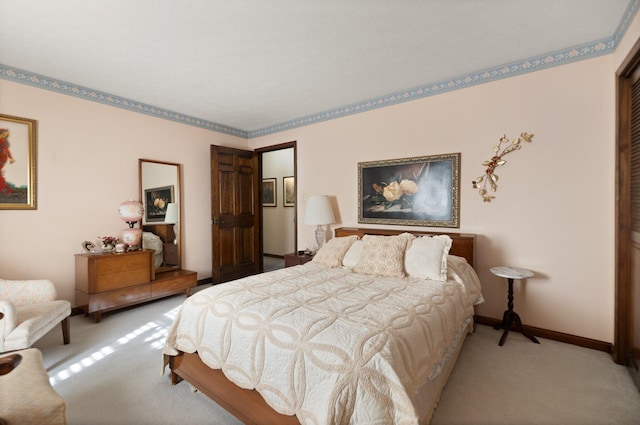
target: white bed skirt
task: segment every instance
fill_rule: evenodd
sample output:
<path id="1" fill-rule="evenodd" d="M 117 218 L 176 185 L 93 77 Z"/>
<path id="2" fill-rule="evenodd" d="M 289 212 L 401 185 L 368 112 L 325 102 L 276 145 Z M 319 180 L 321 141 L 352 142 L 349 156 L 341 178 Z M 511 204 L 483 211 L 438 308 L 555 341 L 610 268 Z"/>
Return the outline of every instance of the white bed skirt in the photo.
<path id="1" fill-rule="evenodd" d="M 473 317 L 468 317 L 463 323 L 452 342 L 446 349 L 445 354 L 440 362 L 434 369 L 434 371 L 427 382 L 419 389 L 414 401 L 414 405 L 419 416 L 421 425 L 428 425 L 440 399 L 440 397 L 453 370 L 467 334 L 471 333 L 473 329 Z"/>

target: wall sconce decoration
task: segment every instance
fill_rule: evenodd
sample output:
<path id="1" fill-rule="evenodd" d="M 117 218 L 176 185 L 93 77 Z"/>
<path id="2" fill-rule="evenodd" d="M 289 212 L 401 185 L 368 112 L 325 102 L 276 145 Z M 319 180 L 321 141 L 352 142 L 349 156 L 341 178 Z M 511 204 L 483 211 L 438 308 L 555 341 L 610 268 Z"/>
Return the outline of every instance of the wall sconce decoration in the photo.
<path id="1" fill-rule="evenodd" d="M 484 202 L 490 202 L 495 196 L 488 195 L 487 184 L 494 193 L 497 189 L 498 176 L 494 172 L 497 167 L 505 164 L 507 162 L 502 158 L 509 153 L 521 149 L 523 142 L 530 142 L 534 135 L 529 133 L 523 132 L 518 138 L 512 141 L 507 138 L 503 133 L 499 140 L 499 144 L 493 147 L 494 155 L 490 160 L 482 162 L 487 167 L 485 173 L 473 181 L 473 189 L 479 189 L 479 193 L 482 197 Z M 502 144 L 509 144 L 504 146 Z"/>

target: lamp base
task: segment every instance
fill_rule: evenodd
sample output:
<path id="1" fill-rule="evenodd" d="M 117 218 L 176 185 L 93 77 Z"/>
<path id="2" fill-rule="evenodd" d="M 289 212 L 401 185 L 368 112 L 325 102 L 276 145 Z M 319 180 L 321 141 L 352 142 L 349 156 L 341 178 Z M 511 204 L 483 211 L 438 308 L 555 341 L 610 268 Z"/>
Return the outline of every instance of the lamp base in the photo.
<path id="1" fill-rule="evenodd" d="M 315 232 L 316 241 L 318 245 L 318 249 L 322 247 L 325 241 L 325 231 L 322 225 L 318 225 L 318 226 Z"/>
<path id="2" fill-rule="evenodd" d="M 142 230 L 138 228 L 128 228 L 122 230 L 122 240 L 127 246 L 128 251 L 136 250 L 140 249 L 142 233 Z"/>
<path id="3" fill-rule="evenodd" d="M 176 222 L 173 227 L 174 237 L 173 244 L 176 245 L 178 244 L 178 225 Z"/>

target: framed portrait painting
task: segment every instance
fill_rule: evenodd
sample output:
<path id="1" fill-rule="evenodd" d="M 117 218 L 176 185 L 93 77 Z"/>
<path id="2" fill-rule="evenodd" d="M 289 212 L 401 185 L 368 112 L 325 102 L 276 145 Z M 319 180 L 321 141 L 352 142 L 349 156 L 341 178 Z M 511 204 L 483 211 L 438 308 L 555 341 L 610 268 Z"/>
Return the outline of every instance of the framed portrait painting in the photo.
<path id="1" fill-rule="evenodd" d="M 262 192 L 262 207 L 277 207 L 276 196 L 276 178 L 266 178 L 262 180 L 261 194 Z"/>
<path id="2" fill-rule="evenodd" d="M 37 121 L 32 119 L 0 114 L 0 209 L 36 209 L 36 155 Z"/>
<path id="3" fill-rule="evenodd" d="M 286 207 L 291 207 L 295 206 L 295 179 L 292 175 L 287 177 L 283 177 L 283 205 Z"/>
<path id="4" fill-rule="evenodd" d="M 156 222 L 165 220 L 168 204 L 175 202 L 174 197 L 174 185 L 167 186 L 145 189 L 144 193 L 145 222 Z"/>
<path id="5" fill-rule="evenodd" d="M 358 163 L 358 195 L 359 223 L 409 225 L 431 227 L 459 227 L 459 191 L 460 153 L 448 154 L 389 160 Z"/>

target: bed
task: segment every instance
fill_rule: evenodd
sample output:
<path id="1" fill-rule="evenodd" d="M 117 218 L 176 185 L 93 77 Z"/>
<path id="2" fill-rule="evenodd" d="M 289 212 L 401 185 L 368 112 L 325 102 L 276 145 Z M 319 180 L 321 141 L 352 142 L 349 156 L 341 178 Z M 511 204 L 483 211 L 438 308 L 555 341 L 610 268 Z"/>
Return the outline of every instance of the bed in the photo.
<path id="1" fill-rule="evenodd" d="M 184 379 L 246 424 L 427 424 L 454 365 L 465 337 L 472 330 L 474 305 L 482 301 L 479 282 L 473 269 L 475 234 L 412 232 L 379 229 L 339 228 L 332 239 L 319 251 L 311 262 L 218 285 L 197 292 L 184 302 L 169 332 L 163 353 L 174 385 Z"/>

